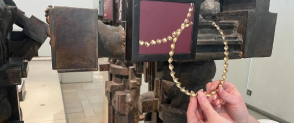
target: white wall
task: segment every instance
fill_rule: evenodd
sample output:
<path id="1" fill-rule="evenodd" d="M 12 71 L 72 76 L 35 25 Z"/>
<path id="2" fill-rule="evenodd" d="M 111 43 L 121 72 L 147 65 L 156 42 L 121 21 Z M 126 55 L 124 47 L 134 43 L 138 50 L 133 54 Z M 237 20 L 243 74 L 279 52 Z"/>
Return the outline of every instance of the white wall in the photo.
<path id="1" fill-rule="evenodd" d="M 234 83 L 240 91 L 244 98 L 246 103 L 258 108 L 266 112 L 285 120 L 290 122 L 294 122 L 294 110 L 293 106 L 294 102 L 294 57 L 293 52 L 294 43 L 293 39 L 294 33 L 294 25 L 291 23 L 294 22 L 294 9 L 293 11 L 294 1 L 292 0 L 271 0 L 270 11 L 278 14 L 277 24 L 272 57 L 268 58 L 253 58 L 251 64 L 249 59 L 235 60 L 229 61 L 229 71 L 227 80 Z M 220 79 L 223 67 L 222 68 L 223 61 L 217 61 L 217 74 L 215 79 Z M 250 96 L 246 95 L 247 87 L 248 83 L 248 89 L 252 91 L 252 95 Z M 250 63 L 251 65 L 251 71 L 250 68 Z M 250 71 L 250 75 L 248 74 Z"/>
<path id="2" fill-rule="evenodd" d="M 60 6 L 76 7 L 83 8 L 93 8 L 93 2 L 96 0 L 15 0 L 13 1 L 17 4 L 18 8 L 24 11 L 29 18 L 32 14 L 33 15 L 45 22 L 45 14 L 44 10 L 49 6 L 47 5 Z M 39 50 L 39 56 L 51 56 L 51 47 L 49 44 L 49 42 L 50 38 L 47 38 L 47 39 L 44 43 Z M 19 27 L 15 26 L 14 25 L 14 29 L 20 29 Z"/>

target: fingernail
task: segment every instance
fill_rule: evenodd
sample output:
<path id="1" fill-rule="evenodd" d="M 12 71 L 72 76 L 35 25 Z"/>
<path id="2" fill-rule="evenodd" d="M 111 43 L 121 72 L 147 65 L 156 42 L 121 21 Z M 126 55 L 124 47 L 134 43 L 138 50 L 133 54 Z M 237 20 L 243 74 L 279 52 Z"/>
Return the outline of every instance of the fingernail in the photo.
<path id="1" fill-rule="evenodd" d="M 218 110 L 221 106 L 222 105 L 217 105 L 216 109 L 217 108 Z"/>
<path id="2" fill-rule="evenodd" d="M 220 103 L 220 100 L 218 100 L 216 104 L 217 105 L 221 104 Z"/>
<path id="3" fill-rule="evenodd" d="M 219 86 L 219 90 L 218 88 L 219 92 L 222 92 L 223 89 L 222 86 Z"/>
<path id="4" fill-rule="evenodd" d="M 198 93 L 198 97 L 200 101 L 204 101 L 206 97 L 203 92 L 203 89 L 201 89 Z"/>
<path id="5" fill-rule="evenodd" d="M 218 95 L 214 95 L 213 98 L 213 100 L 216 100 L 217 96 Z"/>
<path id="6" fill-rule="evenodd" d="M 211 83 L 211 87 L 210 90 L 213 90 L 213 87 Z"/>

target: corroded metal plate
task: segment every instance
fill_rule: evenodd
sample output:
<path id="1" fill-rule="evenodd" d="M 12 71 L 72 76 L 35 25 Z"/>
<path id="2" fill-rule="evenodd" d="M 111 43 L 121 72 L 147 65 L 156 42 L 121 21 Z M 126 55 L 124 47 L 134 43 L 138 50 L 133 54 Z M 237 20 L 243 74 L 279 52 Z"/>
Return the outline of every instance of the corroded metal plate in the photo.
<path id="1" fill-rule="evenodd" d="M 52 56 L 52 61 L 53 69 L 58 70 L 58 72 L 65 72 L 88 71 L 98 71 L 98 9 L 88 9 L 65 7 L 56 7 L 49 11 L 50 19 L 50 32 L 51 36 Z"/>

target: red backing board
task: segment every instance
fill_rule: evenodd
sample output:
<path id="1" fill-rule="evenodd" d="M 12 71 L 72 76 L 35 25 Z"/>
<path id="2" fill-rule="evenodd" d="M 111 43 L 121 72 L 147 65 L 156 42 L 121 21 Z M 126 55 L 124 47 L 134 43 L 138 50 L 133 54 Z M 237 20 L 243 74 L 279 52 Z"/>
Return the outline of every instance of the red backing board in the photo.
<path id="1" fill-rule="evenodd" d="M 162 2 L 156 1 L 141 1 L 140 10 L 140 20 L 139 39 L 141 40 L 150 42 L 153 38 L 154 40 L 161 39 L 170 35 L 172 36 L 172 32 L 180 28 L 185 19 L 186 19 L 189 8 L 191 5 L 187 3 Z M 181 34 L 176 44 L 175 52 L 176 54 L 185 53 L 190 53 L 191 49 L 192 33 L 192 26 L 184 29 Z M 139 50 L 139 54 L 143 55 L 144 54 L 167 54 L 171 50 L 170 46 L 173 41 L 168 41 L 167 43 L 163 43 L 155 45 L 151 45 L 150 47 L 140 46 Z M 193 12 L 189 20 L 193 22 Z"/>
<path id="2" fill-rule="evenodd" d="M 104 0 L 104 17 L 102 18 L 106 19 L 111 20 L 113 19 L 113 0 Z"/>

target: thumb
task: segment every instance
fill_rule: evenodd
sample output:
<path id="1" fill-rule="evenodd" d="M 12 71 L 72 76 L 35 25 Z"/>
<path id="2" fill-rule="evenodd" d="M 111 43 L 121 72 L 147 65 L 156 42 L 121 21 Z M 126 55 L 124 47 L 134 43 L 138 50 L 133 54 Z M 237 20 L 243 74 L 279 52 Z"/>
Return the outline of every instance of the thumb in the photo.
<path id="1" fill-rule="evenodd" d="M 212 118 L 218 115 L 218 114 L 213 108 L 208 100 L 206 96 L 203 92 L 204 91 L 199 91 L 198 94 L 198 98 L 197 96 L 199 104 L 202 109 L 208 120 L 208 121 L 212 121 L 209 119 Z"/>
<path id="2" fill-rule="evenodd" d="M 196 113 L 197 109 L 197 101 L 196 97 L 192 97 L 191 95 L 190 100 L 190 101 L 187 112 L 187 119 L 188 123 L 192 123 L 199 120 L 197 117 Z"/>
<path id="3" fill-rule="evenodd" d="M 229 93 L 225 90 L 224 90 L 222 86 L 220 86 L 218 90 L 218 92 L 217 92 L 221 99 L 222 99 L 226 102 L 230 104 L 235 104 L 236 103 L 236 99 L 235 96 Z"/>

